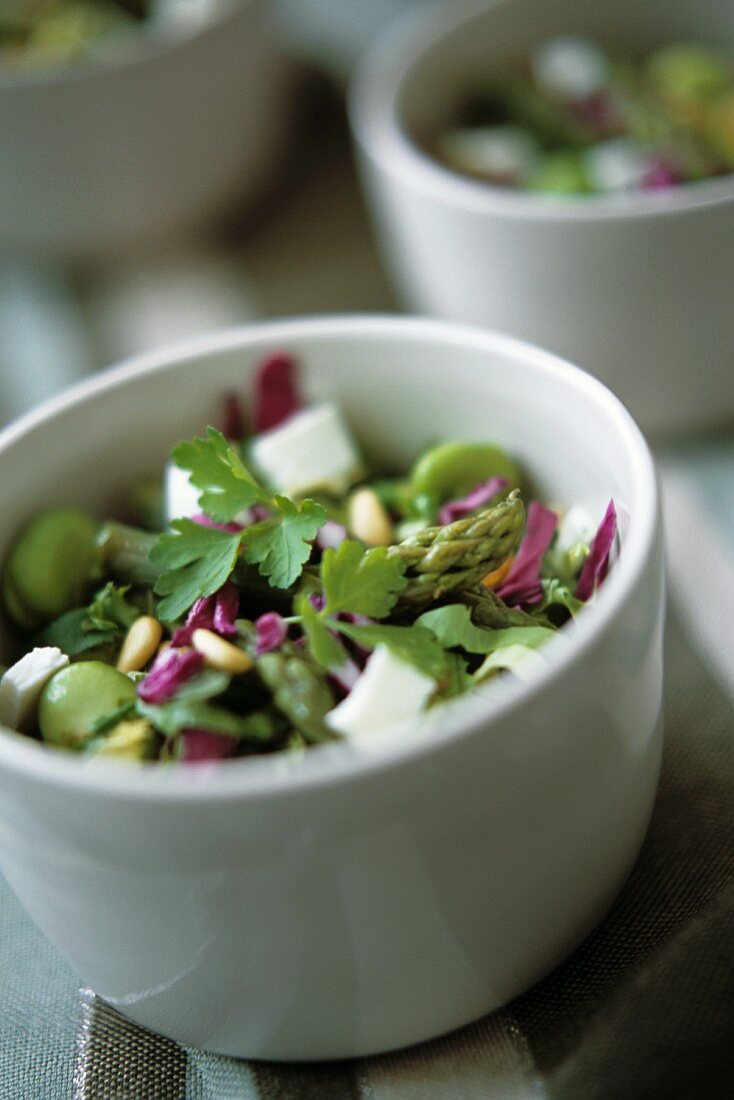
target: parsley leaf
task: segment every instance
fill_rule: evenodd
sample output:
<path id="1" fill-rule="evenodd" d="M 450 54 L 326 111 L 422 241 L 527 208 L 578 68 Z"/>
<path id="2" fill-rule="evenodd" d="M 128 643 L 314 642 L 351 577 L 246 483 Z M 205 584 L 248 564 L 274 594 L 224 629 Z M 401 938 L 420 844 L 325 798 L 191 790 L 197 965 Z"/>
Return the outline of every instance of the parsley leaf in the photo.
<path id="1" fill-rule="evenodd" d="M 250 564 L 258 564 L 260 573 L 269 579 L 271 586 L 287 589 L 300 575 L 303 566 L 311 554 L 310 540 L 314 539 L 319 528 L 326 520 L 326 511 L 321 505 L 311 500 L 305 500 L 299 507 L 286 497 L 276 494 L 269 503 L 276 513 L 268 519 L 246 529 L 242 535 L 244 560 Z"/>
<path id="2" fill-rule="evenodd" d="M 332 632 L 335 624 L 328 624 L 314 607 L 305 593 L 296 600 L 295 609 L 302 619 L 302 626 L 306 635 L 311 653 L 315 660 L 323 667 L 327 669 L 341 668 L 347 657 L 346 651 Z"/>
<path id="3" fill-rule="evenodd" d="M 197 438 L 178 444 L 172 451 L 171 458 L 179 468 L 189 471 L 189 482 L 202 491 L 199 497 L 199 504 L 204 512 L 218 522 L 229 522 L 240 512 L 256 503 L 268 504 L 269 494 L 258 485 L 242 461 L 237 452 L 219 431 L 209 426 L 206 439 Z"/>
<path id="4" fill-rule="evenodd" d="M 161 535 L 149 554 L 151 562 L 165 569 L 154 585 L 154 591 L 165 598 L 158 604 L 158 614 L 165 621 L 172 621 L 180 617 L 200 597 L 213 594 L 224 584 L 234 569 L 242 533 L 233 534 L 202 526 L 186 519 L 172 521 L 172 532 Z"/>
<path id="5" fill-rule="evenodd" d="M 489 654 L 508 645 L 520 644 L 529 647 L 534 647 L 557 635 L 556 631 L 542 626 L 514 627 L 499 629 L 488 629 L 475 626 L 471 619 L 470 609 L 465 604 L 453 604 L 447 606 L 435 608 L 421 615 L 417 621 L 417 625 L 427 628 L 435 637 L 440 645 L 446 648 L 460 647 L 470 653 L 479 654 Z"/>
<path id="6" fill-rule="evenodd" d="M 404 576 L 405 567 L 400 558 L 388 556 L 386 547 L 378 547 L 366 550 L 358 541 L 346 539 L 336 549 L 330 548 L 324 552 L 321 570 L 321 575 L 326 601 L 324 614 L 347 612 L 378 618 L 384 618 L 394 606 L 399 592 L 405 588 L 408 582 Z"/>

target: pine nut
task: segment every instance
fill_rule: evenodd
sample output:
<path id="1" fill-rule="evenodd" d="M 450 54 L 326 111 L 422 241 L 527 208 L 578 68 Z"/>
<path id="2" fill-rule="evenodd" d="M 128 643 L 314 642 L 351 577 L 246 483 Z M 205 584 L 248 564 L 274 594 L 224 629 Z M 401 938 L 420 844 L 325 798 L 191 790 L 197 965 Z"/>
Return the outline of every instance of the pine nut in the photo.
<path id="1" fill-rule="evenodd" d="M 117 669 L 122 672 L 131 672 L 141 670 L 156 652 L 162 636 L 162 626 L 156 619 L 150 616 L 141 616 L 131 625 L 125 638 L 117 662 Z"/>
<path id="2" fill-rule="evenodd" d="M 386 510 L 376 493 L 370 488 L 357 489 L 350 497 L 348 505 L 348 527 L 353 535 L 369 546 L 391 545 L 394 538 L 393 524 Z"/>
<path id="3" fill-rule="evenodd" d="M 201 628 L 195 630 L 192 637 L 192 643 L 194 647 L 204 658 L 205 664 L 210 668 L 235 675 L 245 673 L 252 668 L 253 662 L 248 653 L 227 641 L 212 631 Z"/>

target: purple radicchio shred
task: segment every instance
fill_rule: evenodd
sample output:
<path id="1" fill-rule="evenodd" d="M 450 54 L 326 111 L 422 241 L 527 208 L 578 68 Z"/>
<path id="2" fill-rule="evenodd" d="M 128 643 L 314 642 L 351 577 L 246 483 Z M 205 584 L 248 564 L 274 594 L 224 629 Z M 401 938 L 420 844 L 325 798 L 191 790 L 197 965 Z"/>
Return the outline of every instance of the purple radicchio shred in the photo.
<path id="1" fill-rule="evenodd" d="M 241 404 L 237 395 L 233 393 L 226 393 L 222 399 L 222 433 L 228 441 L 238 441 L 244 438 L 246 433 L 244 419 Z"/>
<path id="2" fill-rule="evenodd" d="M 254 423 L 256 433 L 264 432 L 281 424 L 302 408 L 303 402 L 298 386 L 296 364 L 292 356 L 283 351 L 270 355 L 262 361 L 257 370 L 255 380 Z"/>
<path id="3" fill-rule="evenodd" d="M 287 638 L 289 626 L 285 619 L 276 612 L 267 612 L 259 617 L 254 624 L 257 635 L 257 641 L 256 654 L 259 655 L 270 652 L 279 648 Z"/>
<path id="4" fill-rule="evenodd" d="M 180 686 L 203 669 L 204 661 L 203 656 L 195 650 L 185 650 L 169 647 L 157 657 L 151 669 L 137 687 L 137 694 L 144 702 L 156 705 L 166 702 L 175 695 Z"/>
<path id="5" fill-rule="evenodd" d="M 238 533 L 243 529 L 241 525 L 235 522 L 223 523 L 218 523 L 203 513 L 191 516 L 193 522 L 205 527 L 229 533 Z"/>
<path id="6" fill-rule="evenodd" d="M 582 568 L 575 594 L 577 599 L 588 600 L 593 594 L 594 590 L 603 580 L 606 575 L 610 554 L 617 532 L 617 516 L 614 501 L 610 500 L 602 520 L 591 544 L 590 550 Z"/>
<path id="7" fill-rule="evenodd" d="M 494 477 L 479 484 L 465 497 L 445 503 L 439 512 L 438 523 L 444 525 L 451 523 L 467 515 L 490 502 L 509 486 L 509 480 L 499 477 Z"/>
<path id="8" fill-rule="evenodd" d="M 188 763 L 223 759 L 234 756 L 237 750 L 237 738 L 206 729 L 193 728 L 182 731 L 181 735 L 182 747 L 180 760 Z"/>
<path id="9" fill-rule="evenodd" d="M 529 505 L 526 532 L 514 562 L 506 578 L 496 590 L 496 594 L 506 603 L 512 606 L 519 605 L 531 606 L 540 602 L 543 596 L 543 591 L 540 574 L 541 563 L 553 537 L 557 524 L 557 514 L 535 500 Z"/>
<path id="10" fill-rule="evenodd" d="M 679 170 L 667 160 L 660 157 L 654 160 L 650 165 L 642 181 L 642 189 L 647 190 L 665 190 L 683 181 L 683 177 Z"/>
<path id="11" fill-rule="evenodd" d="M 233 635 L 237 633 L 236 619 L 239 609 L 239 590 L 231 581 L 227 581 L 215 594 L 199 598 L 190 609 L 185 624 L 173 633 L 172 647 L 190 646 L 195 629 L 208 629 L 222 635 Z"/>
<path id="12" fill-rule="evenodd" d="M 349 535 L 345 526 L 333 520 L 327 520 L 318 530 L 315 541 L 318 548 L 322 550 L 330 548 L 336 549 Z"/>

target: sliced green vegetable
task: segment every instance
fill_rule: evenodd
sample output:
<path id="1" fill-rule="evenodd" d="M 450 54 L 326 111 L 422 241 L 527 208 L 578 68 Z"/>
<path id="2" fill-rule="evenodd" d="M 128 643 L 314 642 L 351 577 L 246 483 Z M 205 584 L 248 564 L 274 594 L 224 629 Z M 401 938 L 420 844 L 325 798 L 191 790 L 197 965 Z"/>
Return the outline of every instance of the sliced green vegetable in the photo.
<path id="1" fill-rule="evenodd" d="M 505 478 L 513 488 L 519 486 L 521 479 L 519 468 L 499 447 L 486 443 L 471 443 L 452 441 L 439 444 L 424 453 L 413 467 L 410 477 L 411 486 L 414 494 L 425 494 L 442 502 L 457 497 L 465 496 L 480 483 L 496 476 Z"/>

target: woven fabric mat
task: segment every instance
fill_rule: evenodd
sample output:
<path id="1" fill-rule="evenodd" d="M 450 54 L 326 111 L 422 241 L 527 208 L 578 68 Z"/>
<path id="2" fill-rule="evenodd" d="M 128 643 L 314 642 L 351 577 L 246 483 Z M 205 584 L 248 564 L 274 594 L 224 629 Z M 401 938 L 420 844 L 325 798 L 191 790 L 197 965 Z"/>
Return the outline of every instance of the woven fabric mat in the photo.
<path id="1" fill-rule="evenodd" d="M 247 1063 L 185 1049 L 127 1022 L 82 987 L 31 923 L 5 885 L 0 881 L 0 1099 L 7 1100 L 373 1100 L 520 1100 L 545 1097 L 578 1100 L 631 1100 L 734 1097 L 734 618 L 734 548 L 705 522 L 700 495 L 688 468 L 668 462 L 663 467 L 668 521 L 671 600 L 666 637 L 666 743 L 661 781 L 650 830 L 635 869 L 609 916 L 565 964 L 508 1007 L 444 1038 L 396 1054 L 349 1063 L 310 1065 Z"/>

